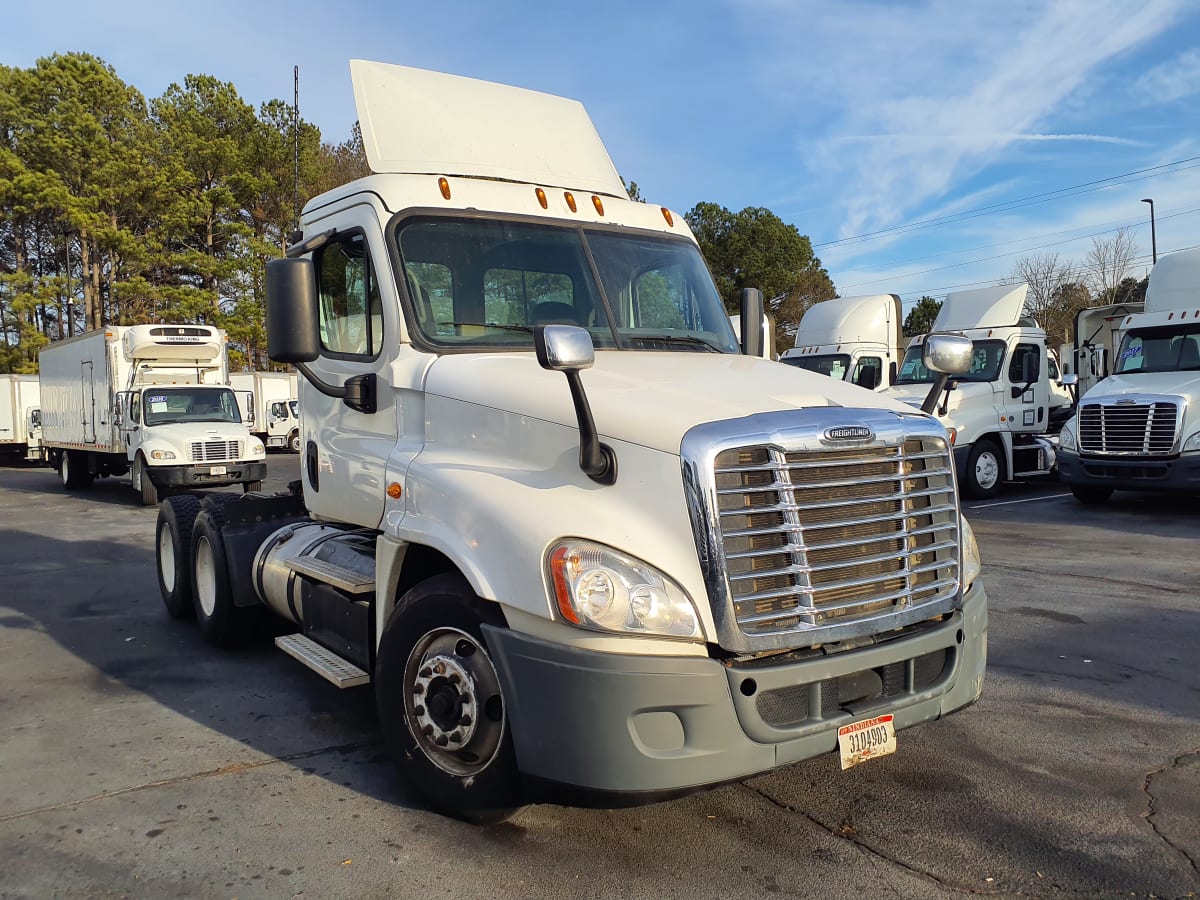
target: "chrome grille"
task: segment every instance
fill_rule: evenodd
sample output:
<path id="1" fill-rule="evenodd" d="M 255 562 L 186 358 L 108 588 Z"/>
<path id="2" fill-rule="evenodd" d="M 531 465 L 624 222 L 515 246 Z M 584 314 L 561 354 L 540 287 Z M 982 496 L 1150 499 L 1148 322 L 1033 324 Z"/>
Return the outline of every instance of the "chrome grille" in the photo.
<path id="1" fill-rule="evenodd" d="M 1089 403 L 1081 405 L 1079 416 L 1079 446 L 1082 453 L 1146 455 L 1170 455 L 1174 449 L 1179 409 L 1175 403 L 1162 401 L 1158 402 L 1120 402 L 1111 404 Z"/>
<path id="2" fill-rule="evenodd" d="M 734 617 L 741 632 L 751 637 L 794 632 L 877 619 L 898 610 L 909 610 L 956 597 L 958 590 L 958 518 L 951 461 L 944 439 L 924 436 L 887 444 L 840 449 L 786 450 L 770 444 L 726 449 L 716 455 L 714 469 L 720 541 Z"/>
<path id="3" fill-rule="evenodd" d="M 242 442 L 237 440 L 215 440 L 217 441 L 192 442 L 190 446 L 191 460 L 198 462 L 231 461 L 240 459 L 242 455 Z"/>

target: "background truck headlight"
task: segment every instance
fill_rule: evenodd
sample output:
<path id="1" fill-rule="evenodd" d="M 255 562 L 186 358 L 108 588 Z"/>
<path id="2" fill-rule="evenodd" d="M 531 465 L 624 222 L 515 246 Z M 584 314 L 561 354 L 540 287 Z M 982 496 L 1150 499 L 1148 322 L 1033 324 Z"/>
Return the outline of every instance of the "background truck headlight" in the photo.
<path id="1" fill-rule="evenodd" d="M 158 460 L 166 460 L 175 459 L 176 455 L 173 451 L 167 450 L 151 450 L 150 455 L 151 459 Z"/>
<path id="2" fill-rule="evenodd" d="M 249 447 L 251 455 L 265 455 L 265 447 L 261 441 L 257 439 L 252 439 L 249 444 Z"/>
<path id="3" fill-rule="evenodd" d="M 964 516 L 961 521 L 963 569 L 963 589 L 964 593 L 969 590 L 975 580 L 981 573 L 981 557 L 977 541 L 972 528 Z"/>
<path id="4" fill-rule="evenodd" d="M 703 635 L 694 605 L 685 591 L 669 578 L 648 564 L 603 545 L 581 540 L 565 540 L 551 548 L 548 560 L 551 585 L 558 610 L 566 621 L 582 627 L 612 632 L 702 640 Z"/>
<path id="5" fill-rule="evenodd" d="M 1199 431 L 1189 436 L 1184 442 L 1182 446 L 1182 452 L 1193 452 L 1200 451 L 1200 431 Z"/>
<path id="6" fill-rule="evenodd" d="M 1072 424 L 1074 420 L 1063 425 L 1059 435 L 1059 447 L 1064 450 L 1073 451 L 1077 451 L 1077 443 Z"/>

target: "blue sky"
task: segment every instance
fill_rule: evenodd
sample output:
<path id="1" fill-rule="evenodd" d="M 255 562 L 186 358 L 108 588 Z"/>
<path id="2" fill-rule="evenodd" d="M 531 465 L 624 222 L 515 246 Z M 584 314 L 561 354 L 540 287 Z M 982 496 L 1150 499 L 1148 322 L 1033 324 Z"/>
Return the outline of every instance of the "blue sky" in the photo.
<path id="1" fill-rule="evenodd" d="M 346 139 L 355 117 L 347 61 L 355 57 L 440 70 L 582 99 L 623 176 L 639 182 L 644 198 L 684 212 L 700 201 L 768 208 L 809 236 L 842 295 L 896 292 L 906 301 L 996 282 L 1023 256 L 1056 252 L 1062 261 L 1083 264 L 1092 240 L 1129 226 L 1140 253 L 1135 275 L 1143 275 L 1151 253 L 1147 196 L 1155 200 L 1159 252 L 1200 245 L 1200 4 L 1192 0 L 1007 0 L 1003 2 L 810 0 L 615 2 L 410 2 L 208 1 L 202 4 L 129 0 L 50 3 L 8 8 L 0 38 L 0 63 L 27 68 L 40 56 L 73 50 L 95 53 L 150 98 L 193 71 L 232 81 L 248 102 L 292 97 L 292 66 L 301 66 L 301 111 L 331 142 Z M 952 218 L 897 232 L 898 226 Z"/>

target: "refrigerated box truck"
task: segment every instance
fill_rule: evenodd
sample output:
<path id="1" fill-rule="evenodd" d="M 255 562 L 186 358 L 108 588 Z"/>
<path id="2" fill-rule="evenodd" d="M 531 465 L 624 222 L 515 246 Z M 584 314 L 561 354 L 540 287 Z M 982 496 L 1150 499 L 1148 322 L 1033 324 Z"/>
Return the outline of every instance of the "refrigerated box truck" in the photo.
<path id="1" fill-rule="evenodd" d="M 95 478 L 132 473 L 131 483 L 145 505 L 156 505 L 162 491 L 241 484 L 244 490 L 258 490 L 266 471 L 263 442 L 249 433 L 227 379 L 226 338 L 218 328 L 199 325 L 139 325 L 109 327 L 51 344 L 39 354 L 44 461 L 57 469 L 66 490 L 88 488 Z"/>

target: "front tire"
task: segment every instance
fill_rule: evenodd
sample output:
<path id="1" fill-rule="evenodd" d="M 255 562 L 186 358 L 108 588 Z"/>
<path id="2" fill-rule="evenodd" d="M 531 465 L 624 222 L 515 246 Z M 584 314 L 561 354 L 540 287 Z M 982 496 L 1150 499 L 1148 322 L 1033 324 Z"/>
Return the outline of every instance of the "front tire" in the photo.
<path id="1" fill-rule="evenodd" d="M 1071 491 L 1079 503 L 1086 505 L 1102 505 L 1112 496 L 1113 489 L 1108 487 L 1089 485 L 1071 485 Z"/>
<path id="2" fill-rule="evenodd" d="M 146 507 L 159 505 L 159 491 L 152 481 L 147 469 L 144 456 L 139 452 L 134 461 L 131 483 L 135 491 L 139 493 L 141 505 Z"/>
<path id="3" fill-rule="evenodd" d="M 525 804 L 499 678 L 480 628 L 482 621 L 503 625 L 497 610 L 476 597 L 461 574 L 434 575 L 403 595 L 383 632 L 376 661 L 375 682 L 379 719 L 386 745 L 402 776 L 439 811 L 474 824 L 491 824 L 507 820 Z"/>
<path id="4" fill-rule="evenodd" d="M 1004 466 L 1002 453 L 994 442 L 982 439 L 974 444 L 969 454 L 962 480 L 963 489 L 968 497 L 976 499 L 987 499 L 998 495 L 1003 478 Z"/>
<path id="5" fill-rule="evenodd" d="M 254 635 L 261 608 L 257 606 L 239 607 L 234 604 L 227 559 L 221 535 L 224 518 L 219 509 L 212 507 L 201 508 L 193 527 L 191 545 L 191 579 L 194 612 L 202 634 L 212 644 L 222 647 L 234 647 L 248 642 Z"/>
<path id="6" fill-rule="evenodd" d="M 157 522 L 156 559 L 160 590 L 164 604 L 170 616 L 176 619 L 190 619 L 195 617 L 191 575 L 192 567 L 191 548 L 194 525 L 201 508 L 200 500 L 193 496 L 184 495 L 169 497 L 160 505 Z"/>
<path id="7" fill-rule="evenodd" d="M 300 453 L 301 447 L 301 442 L 298 430 L 294 430 L 289 434 L 288 441 L 288 447 L 291 452 L 296 453 Z"/>

